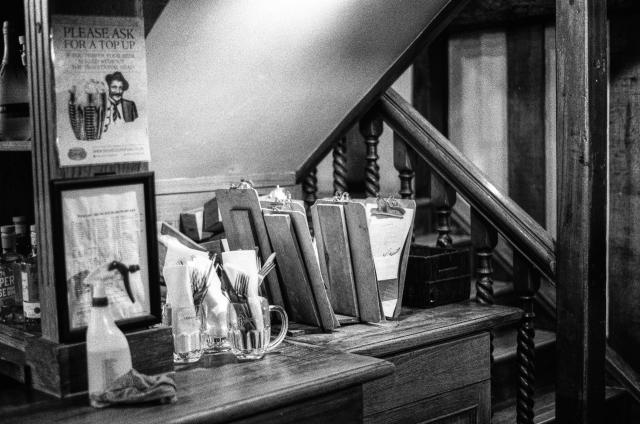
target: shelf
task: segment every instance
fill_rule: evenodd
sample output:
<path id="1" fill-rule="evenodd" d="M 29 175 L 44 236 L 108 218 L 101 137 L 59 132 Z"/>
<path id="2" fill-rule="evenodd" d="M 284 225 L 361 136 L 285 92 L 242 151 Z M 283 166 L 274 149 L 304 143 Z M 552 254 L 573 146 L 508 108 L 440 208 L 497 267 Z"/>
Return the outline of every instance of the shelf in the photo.
<path id="1" fill-rule="evenodd" d="M 31 147 L 32 143 L 31 140 L 26 140 L 24 141 L 0 141 L 0 151 L 12 151 L 27 152 L 31 151 Z"/>

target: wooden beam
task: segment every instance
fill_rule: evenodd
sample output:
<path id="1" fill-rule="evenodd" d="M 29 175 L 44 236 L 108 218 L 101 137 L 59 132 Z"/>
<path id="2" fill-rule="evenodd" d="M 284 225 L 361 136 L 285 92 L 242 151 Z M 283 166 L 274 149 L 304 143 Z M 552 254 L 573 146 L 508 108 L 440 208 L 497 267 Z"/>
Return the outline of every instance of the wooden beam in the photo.
<path id="1" fill-rule="evenodd" d="M 557 99 L 558 185 L 557 295 L 557 383 L 556 400 L 558 422 L 603 423 L 604 395 L 606 248 L 607 63 L 606 0 L 556 0 Z"/>
<path id="2" fill-rule="evenodd" d="M 544 24 L 553 22 L 555 18 L 555 0 L 512 0 L 508 1 L 492 0 L 471 0 L 460 12 L 451 23 L 447 29 L 447 33 L 494 28 L 520 27 L 530 23 Z M 607 6 L 609 15 L 626 15 L 630 13 L 640 12 L 640 3 L 636 0 L 609 0 Z"/>
<path id="3" fill-rule="evenodd" d="M 452 22 L 449 29 L 451 31 L 471 30 L 492 27 L 520 26 L 523 22 L 542 21 L 553 21 L 555 8 L 555 4 L 553 0 L 513 0 L 507 1 L 485 0 L 471 0 L 467 6 L 462 10 Z"/>

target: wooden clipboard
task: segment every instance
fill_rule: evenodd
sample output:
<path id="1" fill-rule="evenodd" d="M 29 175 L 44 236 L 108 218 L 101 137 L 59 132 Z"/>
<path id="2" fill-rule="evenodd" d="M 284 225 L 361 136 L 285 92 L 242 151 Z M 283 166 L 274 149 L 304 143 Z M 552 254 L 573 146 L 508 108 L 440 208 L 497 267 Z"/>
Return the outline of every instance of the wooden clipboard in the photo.
<path id="1" fill-rule="evenodd" d="M 344 206 L 342 202 L 325 201 L 319 200 L 311 208 L 312 218 L 321 272 L 327 287 L 331 304 L 336 313 L 353 317 L 360 318 L 359 304 L 352 264 L 352 259 L 349 246 L 349 239 L 345 217 Z"/>
<path id="2" fill-rule="evenodd" d="M 287 301 L 292 320 L 302 323 L 318 326 L 325 330 L 330 330 L 340 325 L 330 304 L 326 288 L 319 266 L 309 230 L 305 213 L 294 207 L 275 210 L 267 209 L 263 210 L 265 224 L 274 250 L 276 254 L 276 262 L 281 271 L 284 295 Z"/>
<path id="3" fill-rule="evenodd" d="M 355 286 L 360 321 L 371 322 L 377 322 L 389 318 L 396 318 L 400 312 L 409 251 L 413 229 L 413 221 L 415 213 L 415 201 L 403 199 L 397 201 L 399 206 L 405 210 L 412 210 L 404 217 L 390 217 L 378 215 L 374 218 L 368 213 L 378 202 L 374 198 L 343 201 L 323 200 L 316 203 L 316 208 L 312 209 L 315 231 L 322 271 L 325 278 L 330 278 L 331 260 L 344 263 L 347 254 L 335 256 L 327 246 L 327 240 L 335 239 L 335 234 L 330 237 L 327 233 L 343 232 L 339 225 L 323 225 L 322 206 L 330 203 L 340 204 L 343 209 L 348 241 L 348 247 Z M 373 255 L 371 240 L 379 240 L 369 232 L 374 231 L 369 225 L 368 219 L 410 219 L 408 223 L 408 230 L 399 251 L 392 254 L 399 254 L 398 267 L 393 278 L 380 280 L 376 268 L 376 260 Z M 339 282 L 334 279 L 331 283 L 330 291 Z M 385 306 L 388 311 L 385 315 Z"/>
<path id="4" fill-rule="evenodd" d="M 264 262 L 272 252 L 264 221 L 257 191 L 251 188 L 215 189 L 216 200 L 218 198 L 218 206 L 224 227 L 230 250 L 259 248 L 260 256 Z M 271 303 L 285 307 L 281 289 L 280 280 L 277 269 L 266 277 L 266 295 Z"/>

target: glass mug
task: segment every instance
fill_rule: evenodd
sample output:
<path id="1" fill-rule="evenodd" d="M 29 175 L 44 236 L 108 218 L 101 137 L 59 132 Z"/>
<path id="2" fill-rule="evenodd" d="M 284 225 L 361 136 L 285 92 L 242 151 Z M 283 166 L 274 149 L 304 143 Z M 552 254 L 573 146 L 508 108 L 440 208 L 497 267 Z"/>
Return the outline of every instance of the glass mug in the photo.
<path id="1" fill-rule="evenodd" d="M 239 361 L 244 361 L 261 359 L 265 354 L 275 348 L 284 340 L 288 327 L 288 316 L 282 307 L 275 305 L 269 305 L 266 298 L 258 296 L 253 296 L 239 299 L 235 302 L 230 302 L 228 308 L 228 335 L 227 339 L 231 346 L 231 351 Z M 277 313 L 280 317 L 282 325 L 279 333 L 275 339 L 271 341 L 270 311 Z"/>

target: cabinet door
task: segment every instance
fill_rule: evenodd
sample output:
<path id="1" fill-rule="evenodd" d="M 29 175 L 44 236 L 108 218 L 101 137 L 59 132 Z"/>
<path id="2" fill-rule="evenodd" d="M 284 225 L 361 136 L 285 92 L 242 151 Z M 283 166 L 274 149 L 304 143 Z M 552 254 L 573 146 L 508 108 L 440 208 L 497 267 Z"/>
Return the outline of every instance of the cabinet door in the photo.
<path id="1" fill-rule="evenodd" d="M 412 423 L 447 424 L 489 424 L 491 417 L 491 406 L 490 379 L 485 381 L 421 400 L 413 403 L 400 406 L 396 408 L 365 417 L 364 422 L 368 424 L 374 424 L 383 423 L 387 424 L 396 423 L 408 424 Z"/>
<path id="2" fill-rule="evenodd" d="M 379 380 L 366 384 L 363 389 L 364 399 L 364 415 L 367 416 L 398 408 L 404 405 L 410 405 L 419 401 L 490 379 L 490 346 L 488 333 L 475 335 L 383 358 L 395 364 L 395 370 L 394 374 Z"/>

